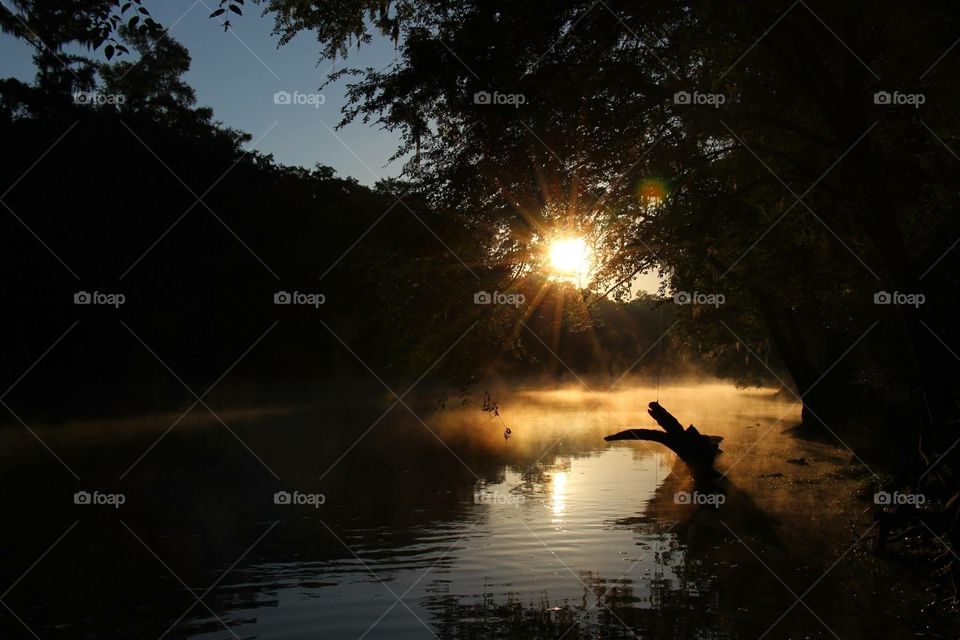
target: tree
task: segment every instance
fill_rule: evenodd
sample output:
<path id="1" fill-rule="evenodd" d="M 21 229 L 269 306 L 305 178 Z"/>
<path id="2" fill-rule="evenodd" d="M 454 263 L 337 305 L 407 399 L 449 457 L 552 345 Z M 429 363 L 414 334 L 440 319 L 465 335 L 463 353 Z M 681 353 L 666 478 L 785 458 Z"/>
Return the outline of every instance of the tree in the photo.
<path id="1" fill-rule="evenodd" d="M 943 293 L 956 290 L 952 253 L 931 272 L 925 272 L 957 235 L 954 167 L 929 161 L 947 153 L 925 125 L 947 143 L 956 138 L 956 85 L 950 81 L 959 59 L 949 53 L 958 21 L 957 8 L 943 1 L 911 9 L 896 3 L 776 3 L 759 6 L 721 2 L 440 2 L 428 0 L 346 2 L 334 8 L 306 0 L 271 0 L 282 42 L 303 29 L 316 32 L 324 56 L 344 55 L 378 33 L 398 41 L 398 63 L 383 71 L 355 70 L 345 122 L 358 118 L 402 131 L 406 151 L 417 151 L 414 168 L 433 205 L 486 230 L 486 237 L 508 235 L 515 243 L 488 243 L 492 261 L 521 263 L 548 229 L 573 225 L 597 237 L 610 260 L 595 283 L 626 286 L 631 275 L 656 263 L 668 268 L 674 288 L 727 292 L 728 307 L 700 314 L 701 323 L 714 315 L 726 323 L 711 333 L 713 342 L 748 347 L 769 339 L 803 401 L 805 424 L 828 422 L 858 392 L 867 370 L 878 365 L 895 385 L 915 390 L 922 432 L 941 431 L 954 408 L 949 377 L 939 375 L 946 352 L 927 329 L 945 330 L 952 303 Z M 872 305 L 875 291 L 926 292 L 926 306 L 881 308 Z M 878 92 L 929 96 L 922 109 L 895 108 L 874 100 Z M 877 333 L 863 337 L 876 319 L 884 321 Z M 873 385 L 871 399 L 881 399 L 886 387 Z M 846 355 L 859 342 L 866 354 Z"/>
<path id="2" fill-rule="evenodd" d="M 108 60 L 115 55 L 130 52 L 113 36 L 124 24 L 129 30 L 156 31 L 160 27 L 150 16 L 149 11 L 141 5 L 142 0 L 69 0 L 58 2 L 49 2 L 41 0 L 12 0 L 13 9 L 0 5 L 0 31 L 29 43 L 35 50 L 34 60 L 37 68 L 37 88 L 48 95 L 69 96 L 78 91 L 88 91 L 94 84 L 97 64 L 87 57 L 65 52 L 67 45 L 75 45 L 88 50 L 102 49 Z"/>
<path id="3" fill-rule="evenodd" d="M 125 96 L 119 112 L 129 114 L 148 114 L 170 126 L 189 131 L 196 131 L 198 127 L 209 130 L 214 112 L 208 107 L 196 108 L 196 91 L 181 77 L 190 69 L 191 59 L 187 49 L 160 30 L 141 31 L 124 26 L 119 29 L 119 36 L 140 56 L 136 62 L 120 61 L 114 64 L 105 64 L 99 67 L 105 94 Z"/>

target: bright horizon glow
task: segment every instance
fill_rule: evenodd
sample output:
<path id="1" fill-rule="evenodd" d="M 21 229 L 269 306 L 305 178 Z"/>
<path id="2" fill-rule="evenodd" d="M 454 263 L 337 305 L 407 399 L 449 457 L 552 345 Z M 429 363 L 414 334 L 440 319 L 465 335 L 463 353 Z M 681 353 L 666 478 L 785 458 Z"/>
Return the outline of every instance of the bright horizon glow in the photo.
<path id="1" fill-rule="evenodd" d="M 549 251 L 550 264 L 554 271 L 561 275 L 568 276 L 579 276 L 588 272 L 590 268 L 590 253 L 585 241 L 581 238 L 574 237 L 555 240 L 550 244 Z"/>

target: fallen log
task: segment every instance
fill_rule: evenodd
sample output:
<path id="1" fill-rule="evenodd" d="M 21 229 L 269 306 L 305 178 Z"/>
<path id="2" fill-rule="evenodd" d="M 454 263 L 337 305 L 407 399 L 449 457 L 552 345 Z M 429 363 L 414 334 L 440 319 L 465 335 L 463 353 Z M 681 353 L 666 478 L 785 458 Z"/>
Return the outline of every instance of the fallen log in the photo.
<path id="1" fill-rule="evenodd" d="M 657 442 L 671 449 L 689 468 L 695 482 L 707 482 L 721 476 L 713 467 L 716 456 L 721 452 L 719 444 L 723 437 L 703 435 L 692 425 L 684 429 L 680 422 L 657 402 L 650 402 L 648 412 L 662 430 L 648 429 L 630 429 L 605 437 L 605 441 L 630 440 L 640 440 Z"/>

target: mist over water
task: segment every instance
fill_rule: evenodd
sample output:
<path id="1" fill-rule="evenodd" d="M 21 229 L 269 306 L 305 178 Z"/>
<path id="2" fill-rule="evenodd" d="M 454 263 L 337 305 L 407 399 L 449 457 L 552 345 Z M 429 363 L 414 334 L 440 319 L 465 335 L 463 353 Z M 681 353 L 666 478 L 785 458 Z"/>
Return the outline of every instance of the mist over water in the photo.
<path id="1" fill-rule="evenodd" d="M 68 531 L 50 553 L 8 596 L 30 625 L 48 638 L 159 636 L 215 639 L 232 637 L 218 617 L 241 637 L 314 638 L 319 628 L 329 638 L 500 637 L 626 635 L 625 625 L 683 638 L 753 637 L 758 619 L 773 622 L 794 600 L 776 577 L 759 566 L 754 553 L 793 581 L 813 582 L 838 539 L 845 548 L 849 534 L 835 516 L 816 486 L 828 480 L 835 491 L 845 461 L 832 447 L 799 442 L 780 434 L 799 419 L 799 407 L 771 389 L 739 390 L 720 384 L 696 383 L 661 386 L 658 400 L 684 423 L 725 438 L 718 468 L 729 471 L 730 483 L 720 510 L 676 503 L 677 492 L 692 491 L 687 472 L 670 451 L 653 443 L 605 443 L 602 436 L 628 428 L 652 426 L 645 404 L 657 398 L 657 387 L 629 380 L 606 392 L 579 385 L 494 385 L 489 391 L 499 405 L 499 417 L 449 398 L 445 409 L 427 409 L 433 398 L 396 406 L 388 395 L 338 392 L 283 406 L 216 410 L 225 425 L 198 408 L 169 429 L 180 413 L 149 414 L 130 420 L 72 423 L 38 428 L 54 452 L 81 478 L 76 480 L 30 436 L 7 427 L 2 496 L 27 514 L 28 526 L 3 532 L 4 579 L 11 585 L 43 548 Z M 124 495 L 123 505 L 73 504 L 76 491 Z M 851 623 L 826 604 L 817 609 L 835 629 Z M 806 628 L 809 619 L 793 613 L 780 622 L 780 630 Z M 180 581 L 207 597 L 179 619 L 195 600 Z M 50 595 L 44 601 L 26 600 L 32 586 Z M 889 592 L 859 592 L 874 605 Z M 809 596 L 827 598 L 842 580 Z M 778 519 L 786 514 L 799 524 L 786 529 Z M 801 467 L 785 462 L 803 456 L 812 463 Z M 277 492 L 292 495 L 291 503 L 278 503 Z"/>

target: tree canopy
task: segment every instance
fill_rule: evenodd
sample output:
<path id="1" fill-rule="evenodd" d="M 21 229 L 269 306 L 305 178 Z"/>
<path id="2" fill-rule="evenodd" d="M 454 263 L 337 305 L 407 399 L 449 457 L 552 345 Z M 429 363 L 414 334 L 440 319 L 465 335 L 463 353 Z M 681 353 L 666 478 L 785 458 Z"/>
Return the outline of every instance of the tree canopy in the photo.
<path id="1" fill-rule="evenodd" d="M 378 35 L 397 41 L 398 62 L 384 70 L 343 70 L 354 77 L 344 123 L 357 119 L 403 132 L 404 150 L 417 152 L 409 167 L 434 206 L 482 229 L 491 259 L 513 265 L 528 264 L 544 237 L 557 229 L 573 229 L 592 238 L 605 261 L 591 288 L 626 296 L 632 275 L 658 265 L 666 270 L 672 290 L 724 292 L 728 303 L 718 308 L 688 306 L 687 336 L 730 354 L 741 348 L 762 357 L 767 348 L 784 363 L 812 419 L 813 404 L 837 405 L 828 395 L 927 399 L 914 409 L 942 425 L 955 399 L 939 371 L 955 363 L 941 342 L 952 343 L 953 296 L 933 293 L 956 290 L 956 254 L 948 249 L 958 233 L 955 142 L 958 136 L 955 37 L 959 14 L 953 4 L 782 2 L 746 7 L 723 2 L 522 2 L 355 1 L 332 6 L 303 0 L 268 1 L 282 42 L 302 31 L 315 32 L 323 56 L 342 56 Z M 883 291 L 924 295 L 924 305 L 877 306 L 873 297 Z M 856 358 L 843 358 L 858 343 Z"/>

